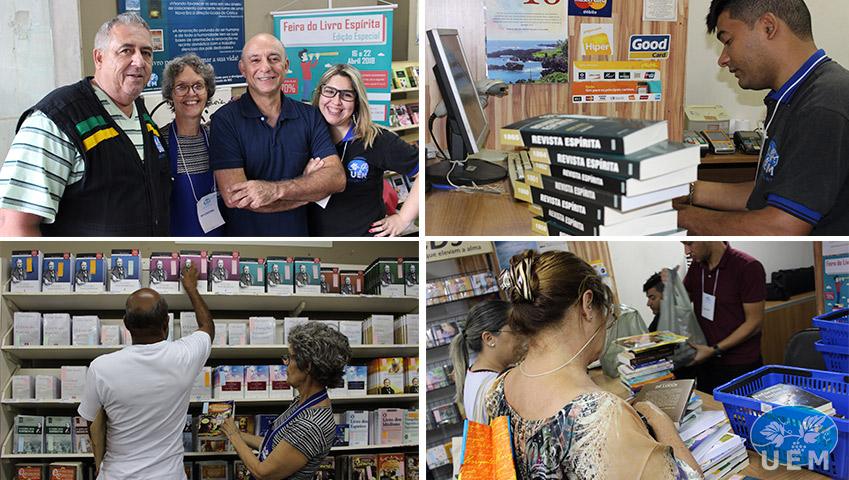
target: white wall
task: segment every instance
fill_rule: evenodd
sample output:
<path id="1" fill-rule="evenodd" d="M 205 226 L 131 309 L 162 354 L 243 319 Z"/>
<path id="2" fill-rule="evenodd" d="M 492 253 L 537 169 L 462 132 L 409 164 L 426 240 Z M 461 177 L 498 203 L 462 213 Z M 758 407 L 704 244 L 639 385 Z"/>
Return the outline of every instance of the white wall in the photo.
<path id="1" fill-rule="evenodd" d="M 721 49 L 721 45 L 714 36 L 706 33 L 705 19 L 711 0 L 689 0 L 687 62 L 687 74 L 685 96 L 685 105 L 702 104 L 722 104 L 732 119 L 749 119 L 753 128 L 765 117 L 765 107 L 762 101 L 768 91 L 750 91 L 740 89 L 734 76 L 728 73 L 727 69 L 719 69 L 717 62 Z M 845 0 L 805 0 L 811 13 L 814 38 L 819 48 L 823 48 L 830 57 L 845 67 L 849 69 L 849 47 L 847 43 L 846 28 L 849 23 L 849 2 Z"/>
<path id="2" fill-rule="evenodd" d="M 643 319 L 648 323 L 653 317 L 650 310 L 646 305 L 646 298 L 641 287 L 651 274 L 665 267 L 670 268 L 681 264 L 680 272 L 686 272 L 686 266 L 683 245 L 676 241 L 650 241 L 648 242 L 608 242 L 617 288 L 621 302 L 638 309 Z M 730 242 L 733 247 L 749 254 L 760 261 L 765 266 L 767 282 L 774 271 L 782 269 L 813 266 L 813 247 L 811 242 L 748 241 Z"/>

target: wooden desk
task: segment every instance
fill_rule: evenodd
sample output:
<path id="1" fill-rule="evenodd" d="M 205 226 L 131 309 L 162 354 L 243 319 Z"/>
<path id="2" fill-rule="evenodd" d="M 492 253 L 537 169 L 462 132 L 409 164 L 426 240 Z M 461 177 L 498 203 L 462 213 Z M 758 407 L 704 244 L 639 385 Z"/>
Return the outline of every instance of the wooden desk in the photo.
<path id="1" fill-rule="evenodd" d="M 788 341 L 796 332 L 812 326 L 811 320 L 816 314 L 816 292 L 808 292 L 791 297 L 785 301 L 774 301 L 766 302 L 765 309 L 765 316 L 762 327 L 761 351 L 765 364 L 784 364 L 784 351 Z"/>
<path id="2" fill-rule="evenodd" d="M 743 475 L 749 475 L 761 479 L 792 480 L 809 480 L 826 479 L 829 477 L 807 470 L 789 470 L 783 465 L 774 470 L 766 470 L 762 467 L 760 455 L 753 451 L 747 450 L 750 464 L 739 473 Z M 600 387 L 623 398 L 627 398 L 629 391 L 618 379 L 607 377 L 600 367 L 589 371 L 591 379 Z M 699 391 L 697 392 L 703 400 L 703 410 L 722 410 L 723 406 L 709 394 Z"/>
<path id="3" fill-rule="evenodd" d="M 426 195 L 426 235 L 433 236 L 476 235 L 532 236 L 531 221 L 533 216 L 527 208 L 530 204 L 513 199 L 508 181 L 504 180 L 501 184 L 505 193 L 500 194 L 486 193 L 469 193 L 449 191 L 433 190 Z"/>
<path id="4" fill-rule="evenodd" d="M 698 170 L 698 176 L 699 180 L 734 183 L 749 181 L 753 180 L 758 161 L 758 155 L 747 155 L 739 153 L 728 155 L 717 155 L 709 154 L 702 158 Z"/>

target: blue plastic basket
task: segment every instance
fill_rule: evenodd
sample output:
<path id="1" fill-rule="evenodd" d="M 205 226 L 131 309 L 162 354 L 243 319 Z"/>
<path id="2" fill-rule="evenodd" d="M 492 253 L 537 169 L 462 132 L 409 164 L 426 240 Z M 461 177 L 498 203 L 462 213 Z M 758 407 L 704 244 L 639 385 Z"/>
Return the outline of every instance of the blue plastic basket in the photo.
<path id="1" fill-rule="evenodd" d="M 748 396 L 753 393 L 774 385 L 783 383 L 797 386 L 831 401 L 836 412 L 845 417 L 849 414 L 849 375 L 775 365 L 769 365 L 760 368 L 718 387 L 712 393 L 716 400 L 722 402 L 735 434 L 744 438 L 747 449 L 754 450 L 749 437 L 750 430 L 756 419 L 762 415 L 761 402 Z M 832 417 L 838 429 L 838 445 L 829 457 L 829 469 L 825 470 L 814 464 L 814 471 L 836 478 L 849 478 L 849 420 Z"/>
<path id="2" fill-rule="evenodd" d="M 849 374 L 849 346 L 830 345 L 818 340 L 815 344 L 815 348 L 822 354 L 827 369 L 833 372 Z"/>
<path id="3" fill-rule="evenodd" d="M 814 326 L 819 328 L 822 341 L 825 344 L 832 345 L 845 346 L 849 345 L 849 308 L 836 310 L 813 318 L 812 322 Z"/>

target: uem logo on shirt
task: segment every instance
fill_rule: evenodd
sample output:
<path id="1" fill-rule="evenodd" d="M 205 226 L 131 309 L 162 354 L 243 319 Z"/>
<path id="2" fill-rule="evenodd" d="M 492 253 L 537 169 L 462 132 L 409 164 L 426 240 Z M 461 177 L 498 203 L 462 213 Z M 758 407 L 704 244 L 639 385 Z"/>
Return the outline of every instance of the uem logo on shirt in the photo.
<path id="1" fill-rule="evenodd" d="M 369 165 L 363 157 L 356 157 L 348 163 L 347 169 L 350 180 L 355 183 L 361 183 L 366 180 L 369 172 Z"/>
<path id="2" fill-rule="evenodd" d="M 772 140 L 769 145 L 767 152 L 764 157 L 762 168 L 765 181 L 770 182 L 773 180 L 775 174 L 775 170 L 778 165 L 780 158 L 780 156 L 777 151 L 775 140 Z"/>

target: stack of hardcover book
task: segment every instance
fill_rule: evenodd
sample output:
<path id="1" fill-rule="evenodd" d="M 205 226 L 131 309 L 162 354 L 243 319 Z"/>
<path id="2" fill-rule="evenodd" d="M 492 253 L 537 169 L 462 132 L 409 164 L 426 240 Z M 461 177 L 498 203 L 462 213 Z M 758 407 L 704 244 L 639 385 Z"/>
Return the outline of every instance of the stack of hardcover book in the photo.
<path id="1" fill-rule="evenodd" d="M 705 479 L 716 480 L 725 479 L 743 470 L 749 463 L 743 438 L 734 433 L 728 419 L 722 410 L 711 410 L 699 413 L 679 426 L 679 434 L 687 447 L 701 467 L 705 475 Z"/>
<path id="2" fill-rule="evenodd" d="M 668 122 L 559 114 L 547 114 L 519 121 L 501 129 L 501 146 L 528 147 L 534 171 L 525 172 L 525 181 L 531 188 L 534 211 L 539 215 L 531 222 L 535 233 L 546 235 L 660 235 L 685 234 L 677 226 L 677 213 L 672 207 L 672 199 L 688 195 L 690 183 L 696 180 L 700 155 L 698 146 L 668 141 Z"/>
<path id="3" fill-rule="evenodd" d="M 665 331 L 661 331 L 616 339 L 615 343 L 625 350 L 617 355 L 619 373 L 621 382 L 633 392 L 637 392 L 646 385 L 673 379 L 673 365 L 672 358 L 677 345 L 686 341 L 686 337 Z"/>

